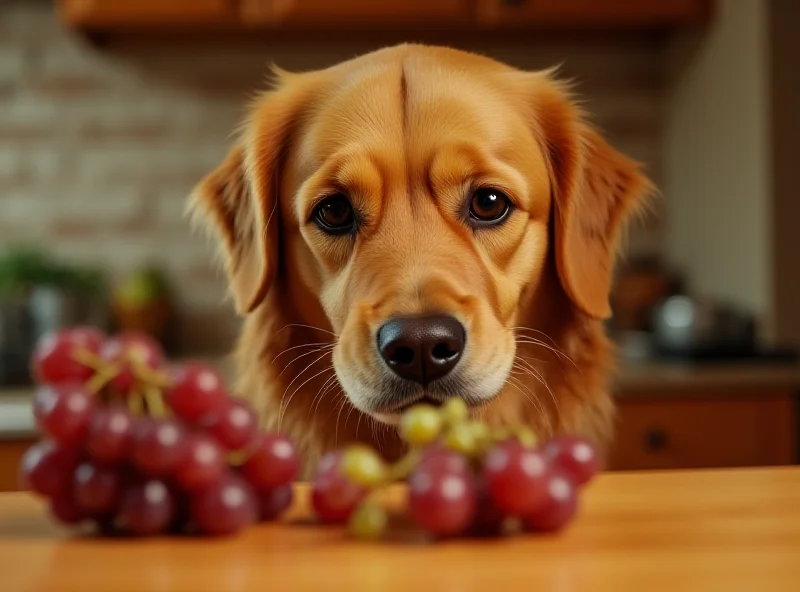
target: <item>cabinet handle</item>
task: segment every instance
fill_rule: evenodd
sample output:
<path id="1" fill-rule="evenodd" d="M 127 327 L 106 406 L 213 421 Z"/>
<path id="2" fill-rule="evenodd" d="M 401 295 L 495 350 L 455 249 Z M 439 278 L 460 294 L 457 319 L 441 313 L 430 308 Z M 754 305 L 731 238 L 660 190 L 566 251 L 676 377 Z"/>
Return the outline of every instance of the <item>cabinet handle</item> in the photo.
<path id="1" fill-rule="evenodd" d="M 647 431 L 644 437 L 644 445 L 646 449 L 652 452 L 663 450 L 668 445 L 668 436 L 663 430 L 656 428 Z"/>

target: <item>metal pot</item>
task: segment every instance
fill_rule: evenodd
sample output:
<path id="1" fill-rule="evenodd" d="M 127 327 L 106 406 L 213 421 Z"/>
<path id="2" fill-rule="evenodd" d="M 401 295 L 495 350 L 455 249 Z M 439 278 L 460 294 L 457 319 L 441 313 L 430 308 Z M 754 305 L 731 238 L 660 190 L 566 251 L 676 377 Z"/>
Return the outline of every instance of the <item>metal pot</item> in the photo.
<path id="1" fill-rule="evenodd" d="M 677 295 L 669 298 L 656 307 L 653 319 L 654 338 L 657 349 L 666 353 L 680 354 L 740 352 L 755 350 L 755 322 L 752 316 L 730 307 L 695 299 L 685 295 Z"/>

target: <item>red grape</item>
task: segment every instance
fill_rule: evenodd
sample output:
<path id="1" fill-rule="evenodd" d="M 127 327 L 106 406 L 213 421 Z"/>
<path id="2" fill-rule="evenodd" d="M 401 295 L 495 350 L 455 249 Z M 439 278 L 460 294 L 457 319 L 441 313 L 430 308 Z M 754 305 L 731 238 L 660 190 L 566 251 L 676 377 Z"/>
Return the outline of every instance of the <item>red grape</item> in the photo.
<path id="1" fill-rule="evenodd" d="M 62 445 L 50 440 L 42 440 L 30 447 L 24 454 L 21 460 L 20 471 L 20 479 L 23 487 L 48 498 L 58 498 L 69 492 L 72 485 L 73 474 L 79 462 L 79 456 L 75 448 Z"/>
<path id="2" fill-rule="evenodd" d="M 104 360 L 117 366 L 119 371 L 109 383 L 113 388 L 122 393 L 127 393 L 132 389 L 136 382 L 134 371 L 136 364 L 152 369 L 157 369 L 165 362 L 164 353 L 158 342 L 150 336 L 143 333 L 133 332 L 128 332 L 111 338 L 105 342 L 100 350 L 100 355 Z"/>
<path id="3" fill-rule="evenodd" d="M 177 467 L 175 477 L 178 483 L 187 491 L 194 491 L 209 486 L 221 478 L 227 465 L 224 451 L 214 439 L 205 433 L 197 432 L 187 435 L 185 455 Z"/>
<path id="4" fill-rule="evenodd" d="M 105 339 L 103 333 L 93 327 L 77 327 L 48 334 L 39 341 L 32 355 L 32 373 L 38 382 L 53 385 L 71 382 L 83 383 L 93 376 L 94 370 L 75 359 L 76 352 L 81 349 L 97 355 Z"/>
<path id="5" fill-rule="evenodd" d="M 242 450 L 252 444 L 257 434 L 257 421 L 256 414 L 246 402 L 235 399 L 228 399 L 221 410 L 212 414 L 204 420 L 205 426 L 210 434 L 223 446 L 229 450 Z"/>
<path id="6" fill-rule="evenodd" d="M 598 472 L 600 462 L 594 447 L 587 441 L 579 437 L 565 436 L 559 436 L 549 441 L 543 448 L 543 452 L 552 465 L 562 469 L 572 478 L 575 485 L 580 486 L 586 483 Z"/>
<path id="7" fill-rule="evenodd" d="M 455 535 L 465 531 L 470 525 L 475 515 L 477 504 L 477 490 L 474 477 L 469 473 L 444 471 L 433 468 L 419 467 L 412 472 L 409 481 L 409 514 L 416 524 L 431 534 L 439 536 Z"/>
<path id="8" fill-rule="evenodd" d="M 159 480 L 152 479 L 135 485 L 126 490 L 122 499 L 117 516 L 116 522 L 118 526 L 135 535 L 142 536 L 147 536 L 165 532 L 172 524 L 175 514 L 175 501 L 171 492 L 165 483 Z"/>
<path id="9" fill-rule="evenodd" d="M 457 452 L 441 447 L 437 447 L 424 452 L 418 464 L 418 467 L 438 472 L 458 473 L 467 474 L 471 472 L 468 460 L 465 456 Z"/>
<path id="10" fill-rule="evenodd" d="M 259 502 L 260 516 L 260 521 L 270 521 L 275 519 L 279 516 L 291 506 L 293 499 L 293 489 L 289 484 L 272 489 L 261 490 L 256 493 Z"/>
<path id="11" fill-rule="evenodd" d="M 539 510 L 545 501 L 548 472 L 548 464 L 543 454 L 535 449 L 525 447 L 516 440 L 509 440 L 498 445 L 489 452 L 484 459 L 483 476 L 489 492 L 498 508 L 511 515 L 529 515 Z"/>
<path id="12" fill-rule="evenodd" d="M 86 443 L 87 452 L 96 460 L 105 463 L 120 463 L 127 459 L 131 445 L 131 435 L 134 419 L 124 406 L 117 404 L 112 404 L 107 407 L 96 410 L 91 420 Z"/>
<path id="13" fill-rule="evenodd" d="M 78 524 L 87 518 L 86 514 L 78 505 L 70 491 L 65 493 L 51 499 L 49 505 L 49 511 L 52 517 L 64 524 L 71 525 Z"/>
<path id="14" fill-rule="evenodd" d="M 499 533 L 506 518 L 506 514 L 497 507 L 484 484 L 480 484 L 478 488 L 478 498 L 476 512 L 471 527 L 472 532 L 477 535 L 495 535 Z"/>
<path id="15" fill-rule="evenodd" d="M 300 466 L 300 459 L 292 442 L 286 437 L 276 434 L 260 434 L 257 439 L 255 447 L 241 468 L 243 476 L 258 490 L 275 488 L 291 483 L 298 473 Z"/>
<path id="16" fill-rule="evenodd" d="M 545 504 L 540 510 L 524 519 L 525 525 L 528 529 L 541 532 L 556 532 L 568 524 L 577 511 L 577 494 L 576 487 L 569 475 L 564 471 L 556 469 L 550 472 L 547 482 Z"/>
<path id="17" fill-rule="evenodd" d="M 257 521 L 258 515 L 258 506 L 254 491 L 244 480 L 231 472 L 228 472 L 217 482 L 193 495 L 191 502 L 191 515 L 193 520 L 202 532 L 213 535 L 224 535 L 233 533 Z"/>
<path id="18" fill-rule="evenodd" d="M 76 469 L 74 474 L 73 493 L 75 501 L 79 507 L 86 512 L 95 515 L 101 515 L 112 511 L 116 508 L 122 493 L 124 484 L 123 475 L 118 469 L 98 465 L 88 461 L 80 464 Z"/>
<path id="19" fill-rule="evenodd" d="M 333 452 L 325 455 L 319 463 L 312 487 L 312 505 L 316 514 L 323 523 L 341 523 L 346 522 L 353 510 L 364 497 L 366 493 L 365 489 L 346 478 L 340 470 L 342 456 L 341 452 Z"/>
<path id="20" fill-rule="evenodd" d="M 209 366 L 197 363 L 188 363 L 171 370 L 171 385 L 165 393 L 166 400 L 173 412 L 186 421 L 195 422 L 210 413 L 221 411 L 227 399 L 226 391 L 222 380 L 217 371 Z"/>
<path id="21" fill-rule="evenodd" d="M 35 394 L 33 401 L 33 412 L 38 424 L 42 430 L 54 439 L 65 444 L 78 444 L 84 440 L 88 432 L 90 422 L 95 404 L 95 398 L 76 383 L 55 386 L 40 385 Z"/>
<path id="22" fill-rule="evenodd" d="M 187 444 L 186 433 L 182 425 L 175 420 L 169 419 L 156 420 L 147 418 L 136 422 L 133 427 L 131 449 L 131 459 L 136 467 L 145 475 L 155 477 L 163 476 L 173 473 L 183 461 L 187 452 Z"/>

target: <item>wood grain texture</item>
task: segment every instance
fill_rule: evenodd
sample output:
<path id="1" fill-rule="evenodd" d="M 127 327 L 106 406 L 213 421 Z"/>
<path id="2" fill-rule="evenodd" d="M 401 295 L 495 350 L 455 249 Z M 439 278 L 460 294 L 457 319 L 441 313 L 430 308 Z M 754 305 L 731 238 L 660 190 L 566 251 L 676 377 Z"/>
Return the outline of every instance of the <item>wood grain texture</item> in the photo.
<path id="1" fill-rule="evenodd" d="M 228 540 L 197 540 L 103 541 L 84 538 L 67 538 L 47 522 L 40 503 L 25 494 L 0 494 L 0 570 L 3 592 L 63 592 L 76 590 L 229 592 L 276 590 L 401 590 L 486 591 L 493 587 L 504 591 L 571 592 L 749 591 L 796 592 L 800 587 L 800 467 L 776 469 L 618 474 L 603 475 L 585 491 L 582 515 L 568 530 L 556 537 L 529 537 L 497 541 L 457 541 L 435 545 L 404 542 L 366 544 L 347 541 L 337 529 L 321 529 L 308 524 L 304 488 L 290 520 L 301 520 L 301 525 L 267 524 Z M 399 489 L 393 492 L 396 503 L 403 494 Z"/>
<path id="2" fill-rule="evenodd" d="M 0 492 L 18 491 L 20 489 L 19 485 L 19 467 L 22 456 L 27 449 L 34 443 L 34 439 L 21 439 L 19 440 L 0 441 Z"/>

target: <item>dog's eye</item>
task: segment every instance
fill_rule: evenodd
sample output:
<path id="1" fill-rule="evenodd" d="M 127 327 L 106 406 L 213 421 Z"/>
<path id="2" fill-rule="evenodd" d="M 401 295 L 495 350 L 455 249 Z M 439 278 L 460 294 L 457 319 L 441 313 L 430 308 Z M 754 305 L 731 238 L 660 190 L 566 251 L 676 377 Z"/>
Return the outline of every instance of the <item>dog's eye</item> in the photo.
<path id="1" fill-rule="evenodd" d="M 473 193 L 471 200 L 469 214 L 472 221 L 481 224 L 491 224 L 500 222 L 506 217 L 510 209 L 510 200 L 505 194 L 498 190 L 493 188 L 480 188 Z"/>
<path id="2" fill-rule="evenodd" d="M 355 218 L 352 206 L 346 196 L 342 194 L 335 194 L 324 199 L 316 208 L 313 215 L 313 220 L 322 230 L 331 234 L 344 234 L 352 231 L 355 224 Z"/>

